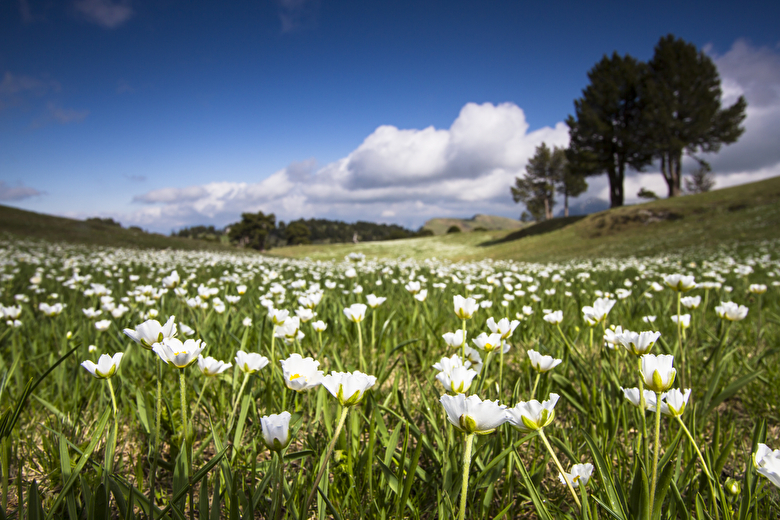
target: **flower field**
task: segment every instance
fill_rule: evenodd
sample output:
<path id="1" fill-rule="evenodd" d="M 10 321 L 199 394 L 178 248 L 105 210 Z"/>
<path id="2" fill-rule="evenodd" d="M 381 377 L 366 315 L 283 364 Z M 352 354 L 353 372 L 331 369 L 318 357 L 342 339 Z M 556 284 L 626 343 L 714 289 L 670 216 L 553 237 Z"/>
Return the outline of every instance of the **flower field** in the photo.
<path id="1" fill-rule="evenodd" d="M 778 241 L 761 242 L 748 253 L 723 249 L 719 254 L 588 260 L 547 265 L 487 260 L 475 262 L 369 258 L 354 253 L 340 261 L 316 261 L 224 252 L 143 251 L 19 241 L 1 242 L 0 406 L 1 518 L 344 518 L 499 518 L 732 519 L 773 518 L 780 513 L 780 441 L 778 433 L 780 315 Z"/>

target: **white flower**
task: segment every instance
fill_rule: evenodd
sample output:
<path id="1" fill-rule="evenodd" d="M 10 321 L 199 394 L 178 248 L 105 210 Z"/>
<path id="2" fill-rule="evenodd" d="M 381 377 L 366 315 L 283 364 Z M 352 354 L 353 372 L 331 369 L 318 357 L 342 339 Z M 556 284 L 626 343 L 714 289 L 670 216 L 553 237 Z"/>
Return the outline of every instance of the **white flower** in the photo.
<path id="1" fill-rule="evenodd" d="M 448 346 L 460 348 L 464 343 L 466 335 L 466 331 L 461 329 L 454 332 L 447 332 L 442 336 Z"/>
<path id="2" fill-rule="evenodd" d="M 562 359 L 556 359 L 551 356 L 541 354 L 534 350 L 530 350 L 526 353 L 530 359 L 532 367 L 539 372 L 543 373 L 547 372 L 562 363 Z"/>
<path id="3" fill-rule="evenodd" d="M 690 327 L 691 319 L 691 315 L 689 314 L 679 315 L 679 321 L 682 328 L 686 329 Z M 671 320 L 676 324 L 678 323 L 678 316 L 676 315 L 671 316 Z"/>
<path id="4" fill-rule="evenodd" d="M 97 346 L 93 345 L 89 345 L 88 350 L 89 353 L 93 353 L 97 351 Z"/>
<path id="5" fill-rule="evenodd" d="M 176 270 L 174 270 L 167 276 L 162 279 L 162 283 L 165 288 L 172 289 L 176 287 L 180 283 L 180 278 Z"/>
<path id="6" fill-rule="evenodd" d="M 721 305 L 716 307 L 715 310 L 718 316 L 722 319 L 730 321 L 741 321 L 748 315 L 748 308 L 742 305 L 738 305 L 735 303 L 730 301 L 728 302 L 721 302 Z"/>
<path id="7" fill-rule="evenodd" d="M 217 297 L 215 297 L 212 302 L 213 310 L 219 314 L 220 314 L 224 313 L 226 309 L 226 306 L 222 300 Z"/>
<path id="8" fill-rule="evenodd" d="M 131 329 L 124 329 L 123 332 L 135 342 L 147 349 L 152 349 L 154 344 L 162 341 L 166 338 L 173 338 L 177 334 L 177 330 L 175 320 L 175 316 L 171 316 L 163 326 L 156 320 L 148 320 L 137 326 L 135 330 Z"/>
<path id="9" fill-rule="evenodd" d="M 300 308 L 295 310 L 296 315 L 300 320 L 301 322 L 305 323 L 309 321 L 314 318 L 318 314 L 309 308 Z"/>
<path id="10" fill-rule="evenodd" d="M 312 323 L 312 325 L 313 329 L 317 332 L 322 332 L 327 329 L 327 324 L 321 320 L 319 320 Z"/>
<path id="11" fill-rule="evenodd" d="M 606 320 L 608 314 L 616 302 L 617 301 L 606 298 L 597 298 L 593 306 L 584 306 L 582 310 L 586 323 L 592 327 Z"/>
<path id="12" fill-rule="evenodd" d="M 483 365 L 482 359 L 479 350 L 478 350 L 466 345 L 464 348 L 465 352 L 466 360 L 465 366 L 472 368 L 479 373 Z"/>
<path id="13" fill-rule="evenodd" d="M 482 309 L 487 309 L 492 307 L 493 302 L 489 300 L 484 300 L 479 303 L 479 307 Z"/>
<path id="14" fill-rule="evenodd" d="M 364 320 L 367 308 L 366 304 L 356 303 L 348 307 L 343 310 L 346 317 L 351 321 L 358 323 Z"/>
<path id="15" fill-rule="evenodd" d="M 200 354 L 207 345 L 200 340 L 187 339 L 184 343 L 175 338 L 166 338 L 159 342 L 154 344 L 152 350 L 167 364 L 171 364 L 177 368 L 181 369 L 185 368 L 195 362 Z"/>
<path id="16" fill-rule="evenodd" d="M 289 423 L 292 415 L 289 412 L 285 411 L 280 414 L 275 414 L 261 417 L 261 427 L 264 444 L 272 451 L 280 451 L 288 446 L 291 439 L 289 435 Z"/>
<path id="17" fill-rule="evenodd" d="M 465 319 L 470 319 L 476 311 L 478 307 L 477 302 L 473 297 L 465 298 L 460 295 L 455 295 L 453 299 L 454 305 L 454 311 L 458 318 L 462 320 Z"/>
<path id="18" fill-rule="evenodd" d="M 342 406 L 352 406 L 361 402 L 364 396 L 364 393 L 376 383 L 376 377 L 357 371 L 350 373 L 337 372 L 333 371 L 322 379 L 322 384 L 333 396 L 337 398 Z"/>
<path id="19" fill-rule="evenodd" d="M 416 294 L 414 294 L 414 298 L 419 301 L 424 302 L 426 300 L 428 293 L 427 289 L 422 289 Z"/>
<path id="20" fill-rule="evenodd" d="M 649 389 L 655 392 L 663 392 L 670 389 L 675 379 L 676 371 L 673 367 L 674 356 L 670 355 L 662 355 L 656 356 L 652 354 L 646 354 L 641 357 L 641 373 L 645 386 Z"/>
<path id="21" fill-rule="evenodd" d="M 656 316 L 653 315 L 643 316 L 642 321 L 645 323 L 654 323 L 656 320 Z"/>
<path id="22" fill-rule="evenodd" d="M 622 300 L 627 298 L 633 293 L 629 289 L 619 288 L 615 290 L 615 293 L 618 299 Z"/>
<path id="23" fill-rule="evenodd" d="M 190 336 L 194 334 L 195 330 L 187 325 L 182 323 L 177 324 L 181 330 L 182 333 L 186 336 Z"/>
<path id="24" fill-rule="evenodd" d="M 386 301 L 388 299 L 385 297 L 378 297 L 374 294 L 370 294 L 366 296 L 369 307 L 375 309 Z"/>
<path id="25" fill-rule="evenodd" d="M 501 339 L 505 340 L 509 338 L 520 322 L 517 320 L 513 320 L 510 322 L 508 318 L 501 318 L 497 324 L 492 316 L 487 321 L 487 325 L 491 332 L 500 334 Z"/>
<path id="26" fill-rule="evenodd" d="M 120 318 L 126 313 L 130 310 L 128 307 L 123 304 L 120 304 L 114 308 L 111 312 L 112 316 L 116 319 Z"/>
<path id="27" fill-rule="evenodd" d="M 465 394 L 457 394 L 453 396 L 446 395 L 440 396 L 440 401 L 444 408 L 450 423 L 459 430 L 465 433 L 489 434 L 502 424 L 507 421 L 506 406 L 500 405 L 497 401 L 482 401 L 476 394 L 466 397 Z"/>
<path id="28" fill-rule="evenodd" d="M 479 348 L 487 352 L 491 352 L 500 348 L 503 341 L 500 334 L 494 333 L 487 335 L 486 333 L 482 333 L 477 337 L 471 341 Z M 510 349 L 508 345 L 504 347 L 504 354 Z"/>
<path id="29" fill-rule="evenodd" d="M 242 325 L 245 327 L 250 327 L 253 325 L 252 318 L 250 317 L 245 317 L 242 321 Z"/>
<path id="30" fill-rule="evenodd" d="M 640 355 L 648 353 L 650 351 L 661 334 L 660 332 L 649 331 L 645 331 L 638 333 L 626 330 L 617 338 L 620 344 L 630 352 L 636 355 Z"/>
<path id="31" fill-rule="evenodd" d="M 59 315 L 63 310 L 65 306 L 61 303 L 57 303 L 50 305 L 42 301 L 39 305 L 39 310 L 49 317 L 53 317 Z"/>
<path id="32" fill-rule="evenodd" d="M 95 329 L 101 332 L 108 330 L 112 322 L 109 320 L 100 320 L 96 322 L 95 323 Z"/>
<path id="33" fill-rule="evenodd" d="M 617 326 L 614 330 L 607 328 L 604 333 L 603 337 L 605 344 L 608 348 L 613 349 L 618 345 L 620 345 L 620 337 L 623 333 L 622 326 Z"/>
<path id="34" fill-rule="evenodd" d="M 274 325 L 279 326 L 284 324 L 287 319 L 289 315 L 289 311 L 285 310 L 273 309 L 269 309 L 269 314 L 271 318 Z"/>
<path id="35" fill-rule="evenodd" d="M 693 276 L 686 276 L 679 274 L 673 274 L 671 275 L 667 275 L 664 279 L 664 283 L 675 292 L 686 292 L 696 287 L 696 284 Z"/>
<path id="36" fill-rule="evenodd" d="M 571 467 L 570 473 L 559 474 L 559 479 L 564 485 L 568 481 L 575 489 L 579 484 L 586 485 L 592 474 L 594 467 L 591 463 L 587 463 L 585 464 L 576 464 Z"/>
<path id="37" fill-rule="evenodd" d="M 407 291 L 413 294 L 414 294 L 418 293 L 421 289 L 421 283 L 418 281 L 410 281 L 404 286 Z"/>
<path id="38" fill-rule="evenodd" d="M 197 359 L 198 368 L 204 376 L 212 377 L 220 374 L 232 367 L 232 364 L 223 362 L 209 356 L 205 358 L 201 355 Z"/>
<path id="39" fill-rule="evenodd" d="M 758 443 L 757 450 L 753 455 L 753 459 L 755 467 L 758 473 L 766 477 L 776 486 L 780 487 L 780 450 L 776 450 L 772 451 L 766 444 Z"/>
<path id="40" fill-rule="evenodd" d="M 112 377 L 116 372 L 119 367 L 123 354 L 124 353 L 116 353 L 113 357 L 107 354 L 101 355 L 97 364 L 96 364 L 89 360 L 84 361 L 81 365 L 96 378 L 103 379 Z"/>
<path id="41" fill-rule="evenodd" d="M 767 286 L 764 284 L 751 284 L 748 289 L 749 292 L 755 294 L 764 294 L 767 290 Z"/>
<path id="42" fill-rule="evenodd" d="M 701 302 L 701 296 L 687 296 L 680 298 L 680 302 L 685 308 L 692 309 L 697 309 Z"/>
<path id="43" fill-rule="evenodd" d="M 662 413 L 673 417 L 682 415 L 689 400 L 691 392 L 690 388 L 683 391 L 676 389 L 672 389 L 662 394 Z"/>
<path id="44" fill-rule="evenodd" d="M 302 333 L 300 330 L 300 319 L 296 316 L 294 317 L 290 317 L 286 319 L 283 325 L 277 327 L 275 334 L 275 337 L 283 338 L 286 340 L 293 341 L 296 339 L 302 339 Z"/>
<path id="45" fill-rule="evenodd" d="M 252 374 L 257 372 L 266 366 L 269 362 L 268 358 L 257 353 L 247 353 L 240 349 L 236 354 L 235 359 L 236 363 L 236 367 L 246 374 Z"/>
<path id="46" fill-rule="evenodd" d="M 515 407 L 507 409 L 508 421 L 510 424 L 521 431 L 533 431 L 541 429 L 550 424 L 553 420 L 555 415 L 554 408 L 559 398 L 559 394 L 551 393 L 548 400 L 541 403 L 535 399 L 527 402 L 520 402 Z"/>
<path id="47" fill-rule="evenodd" d="M 641 402 L 640 401 L 639 389 L 635 387 L 633 388 L 621 388 L 626 399 L 630 401 L 633 406 L 640 407 Z M 655 410 L 656 394 L 649 390 L 644 390 L 645 410 Z"/>
<path id="48" fill-rule="evenodd" d="M 563 319 L 563 315 L 562 310 L 558 310 L 544 315 L 543 320 L 551 324 L 556 325 L 561 323 Z"/>
<path id="49" fill-rule="evenodd" d="M 311 357 L 303 358 L 298 353 L 293 353 L 285 360 L 280 361 L 282 367 L 285 385 L 290 389 L 299 392 L 313 388 L 321 384 L 324 374 L 322 371 L 318 370 L 320 363 Z"/>
<path id="50" fill-rule="evenodd" d="M 236 288 L 236 290 L 239 295 L 243 295 L 245 294 L 247 290 L 247 286 L 245 285 L 238 285 Z"/>
<path id="51" fill-rule="evenodd" d="M 81 309 L 86 317 L 90 319 L 94 319 L 98 317 L 102 312 L 102 310 L 98 309 L 97 310 L 93 308 L 89 308 L 85 309 Z"/>

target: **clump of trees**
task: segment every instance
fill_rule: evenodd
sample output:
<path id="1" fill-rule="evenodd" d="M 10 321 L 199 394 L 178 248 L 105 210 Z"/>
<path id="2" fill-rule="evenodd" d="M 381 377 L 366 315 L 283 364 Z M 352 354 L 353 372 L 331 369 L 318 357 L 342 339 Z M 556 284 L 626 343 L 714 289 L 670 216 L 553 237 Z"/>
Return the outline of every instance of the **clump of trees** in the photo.
<path id="1" fill-rule="evenodd" d="M 220 241 L 222 236 L 225 234 L 224 230 L 216 228 L 212 225 L 207 226 L 203 225 L 197 225 L 195 226 L 185 227 L 171 233 L 171 236 L 177 237 L 211 241 Z"/>
<path id="2" fill-rule="evenodd" d="M 582 97 L 574 101 L 575 113 L 567 119 L 570 136 L 569 148 L 565 152 L 570 176 L 580 177 L 607 174 L 610 187 L 610 206 L 615 207 L 624 204 L 624 180 L 627 167 L 642 173 L 654 160 L 659 161 L 661 172 L 667 184 L 669 197 L 681 195 L 682 161 L 684 153 L 695 158 L 706 171 L 700 169 L 686 180 L 686 192 L 708 191 L 714 185 L 707 165 L 697 154 L 716 152 L 724 145 L 735 143 L 744 130 L 746 102 L 743 96 L 728 108 L 721 105 L 722 92 L 717 68 L 709 57 L 693 45 L 670 34 L 661 38 L 655 47 L 652 59 L 646 63 L 627 55 L 606 55 L 588 72 L 589 84 L 583 91 Z M 516 202 L 525 202 L 532 216 L 550 218 L 553 199 L 553 155 L 537 148 L 537 153 L 529 163 L 526 178 L 518 179 L 511 191 Z"/>
<path id="3" fill-rule="evenodd" d="M 277 225 L 275 214 L 255 213 L 243 213 L 241 221 L 226 227 L 226 232 L 231 242 L 238 246 L 262 250 L 289 245 L 335 243 L 344 243 L 358 241 L 375 241 L 417 237 L 433 234 L 428 230 L 421 229 L 415 232 L 394 224 L 379 224 L 361 221 L 354 223 L 323 219 L 299 219 L 286 223 L 280 220 Z"/>

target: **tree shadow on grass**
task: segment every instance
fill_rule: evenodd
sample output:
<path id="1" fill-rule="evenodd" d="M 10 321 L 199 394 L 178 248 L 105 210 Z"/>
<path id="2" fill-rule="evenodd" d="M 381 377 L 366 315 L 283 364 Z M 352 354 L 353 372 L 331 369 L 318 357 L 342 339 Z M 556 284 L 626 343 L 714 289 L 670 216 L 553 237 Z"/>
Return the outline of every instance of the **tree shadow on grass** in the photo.
<path id="1" fill-rule="evenodd" d="M 540 222 L 529 226 L 515 232 L 509 234 L 502 238 L 483 242 L 478 245 L 481 247 L 485 247 L 513 241 L 527 237 L 549 233 L 561 229 L 578 221 L 584 218 L 586 215 L 577 215 L 579 216 L 560 217 Z"/>

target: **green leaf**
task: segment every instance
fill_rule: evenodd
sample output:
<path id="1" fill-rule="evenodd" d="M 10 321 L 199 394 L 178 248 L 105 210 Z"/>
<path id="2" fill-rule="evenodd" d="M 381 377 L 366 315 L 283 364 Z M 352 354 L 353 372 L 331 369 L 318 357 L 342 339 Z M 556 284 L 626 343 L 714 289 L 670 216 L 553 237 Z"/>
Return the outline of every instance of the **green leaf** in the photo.
<path id="1" fill-rule="evenodd" d="M 627 509 L 624 494 L 619 484 L 616 485 L 612 477 L 612 472 L 603 457 L 594 440 L 583 430 L 582 433 L 590 451 L 597 471 L 599 475 L 599 481 L 604 491 L 607 495 L 610 510 L 615 517 L 619 520 L 628 520 L 626 512 Z"/>
<path id="2" fill-rule="evenodd" d="M 512 457 L 515 457 L 515 462 L 519 470 L 537 514 L 541 520 L 553 520 L 545 505 L 543 500 L 528 474 L 526 469 L 522 461 L 519 456 L 513 453 Z"/>
<path id="3" fill-rule="evenodd" d="M 53 514 L 57 511 L 62 502 L 66 497 L 68 492 L 75 482 L 84 466 L 88 460 L 99 441 L 105 428 L 111 414 L 111 410 L 107 408 L 101 417 L 95 430 L 92 434 L 92 438 L 89 444 L 83 453 L 76 466 L 57 497 L 53 503 L 46 517 L 47 520 L 51 519 Z"/>
<path id="4" fill-rule="evenodd" d="M 732 397 L 740 390 L 759 376 L 762 370 L 758 370 L 741 377 L 730 384 L 717 395 L 709 404 L 705 412 L 705 416 L 707 415 L 722 402 Z"/>
<path id="5" fill-rule="evenodd" d="M 672 482 L 674 474 L 674 464 L 668 463 L 668 459 L 667 462 L 663 467 L 659 466 L 660 474 L 657 481 L 652 513 L 653 520 L 660 520 L 664 500 Z M 669 451 L 674 450 L 671 447 Z"/>
<path id="6" fill-rule="evenodd" d="M 29 520 L 43 520 L 44 516 L 41 499 L 38 490 L 37 482 L 34 479 L 28 492 L 28 495 L 26 517 Z"/>

